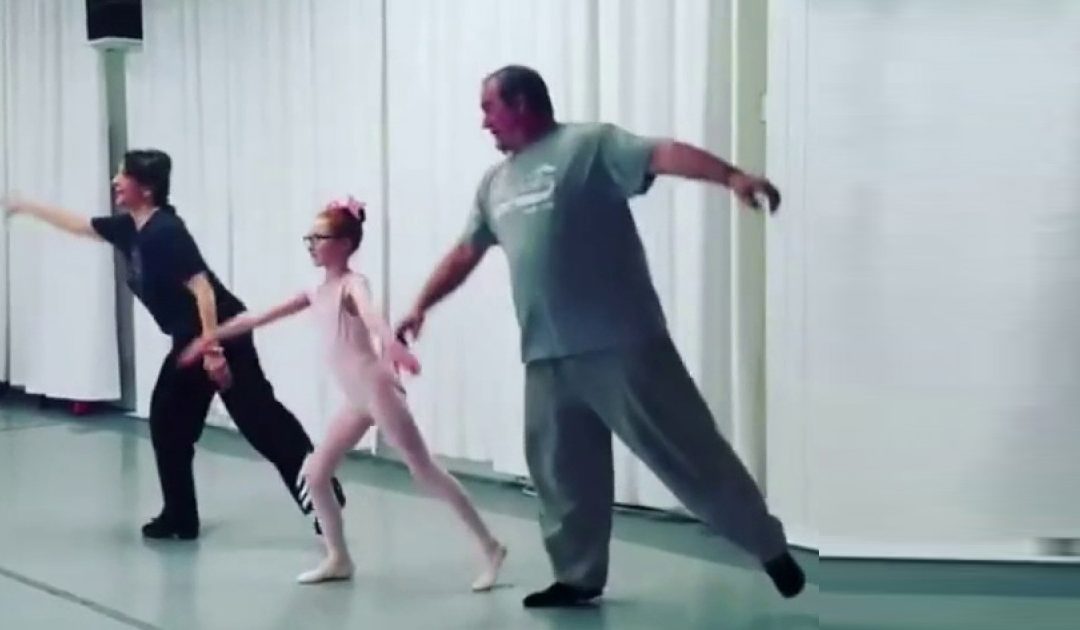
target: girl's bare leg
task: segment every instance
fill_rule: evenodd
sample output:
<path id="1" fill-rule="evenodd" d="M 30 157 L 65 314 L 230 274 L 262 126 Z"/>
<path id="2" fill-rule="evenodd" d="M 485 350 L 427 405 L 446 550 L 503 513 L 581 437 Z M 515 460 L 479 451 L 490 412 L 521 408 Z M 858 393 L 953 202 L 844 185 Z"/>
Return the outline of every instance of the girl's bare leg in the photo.
<path id="1" fill-rule="evenodd" d="M 483 556 L 484 567 L 472 585 L 474 591 L 488 591 L 495 585 L 500 568 L 507 554 L 507 548 L 493 536 L 460 483 L 432 458 L 407 406 L 399 386 L 389 380 L 380 383 L 374 396 L 373 413 L 376 422 L 391 445 L 399 451 L 417 484 L 426 491 L 448 503 L 463 522 L 475 540 Z"/>
<path id="2" fill-rule="evenodd" d="M 303 466 L 301 474 L 310 494 L 315 511 L 322 528 L 326 554 L 324 561 L 317 567 L 298 576 L 299 583 L 309 584 L 331 580 L 350 579 L 353 573 L 354 567 L 348 552 L 343 531 L 343 523 L 341 507 L 333 495 L 331 480 L 336 469 L 346 454 L 354 448 L 374 422 L 370 416 L 351 408 L 344 408 L 335 418 L 324 441 L 318 445 Z"/>

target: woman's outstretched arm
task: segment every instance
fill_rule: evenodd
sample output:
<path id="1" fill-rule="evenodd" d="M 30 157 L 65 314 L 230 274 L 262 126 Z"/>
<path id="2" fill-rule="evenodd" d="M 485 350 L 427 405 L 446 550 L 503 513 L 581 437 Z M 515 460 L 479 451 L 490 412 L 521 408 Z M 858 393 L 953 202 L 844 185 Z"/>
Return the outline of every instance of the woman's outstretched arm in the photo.
<path id="1" fill-rule="evenodd" d="M 64 209 L 34 202 L 17 199 L 3 199 L 0 203 L 6 210 L 9 215 L 25 215 L 33 217 L 64 231 L 76 235 L 102 241 L 104 240 L 93 228 L 89 217 L 83 216 Z"/>

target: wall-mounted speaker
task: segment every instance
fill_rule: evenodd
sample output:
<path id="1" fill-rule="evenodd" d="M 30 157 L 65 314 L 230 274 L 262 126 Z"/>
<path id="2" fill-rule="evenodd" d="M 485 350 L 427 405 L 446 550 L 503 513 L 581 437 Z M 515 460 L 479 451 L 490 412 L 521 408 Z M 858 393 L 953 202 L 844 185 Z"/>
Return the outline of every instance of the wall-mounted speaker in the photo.
<path id="1" fill-rule="evenodd" d="M 87 34 L 89 42 L 96 47 L 105 48 L 127 48 L 141 44 L 143 36 L 142 13 L 142 0 L 86 0 Z"/>

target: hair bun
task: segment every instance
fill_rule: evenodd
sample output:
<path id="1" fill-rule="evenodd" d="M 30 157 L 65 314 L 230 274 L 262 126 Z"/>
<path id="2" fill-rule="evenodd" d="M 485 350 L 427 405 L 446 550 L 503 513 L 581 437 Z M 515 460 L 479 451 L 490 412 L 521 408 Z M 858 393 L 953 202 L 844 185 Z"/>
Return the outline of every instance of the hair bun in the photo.
<path id="1" fill-rule="evenodd" d="M 343 210 L 352 216 L 361 223 L 365 222 L 366 216 L 365 204 L 350 195 L 343 199 L 334 200 L 327 204 L 327 210 Z"/>

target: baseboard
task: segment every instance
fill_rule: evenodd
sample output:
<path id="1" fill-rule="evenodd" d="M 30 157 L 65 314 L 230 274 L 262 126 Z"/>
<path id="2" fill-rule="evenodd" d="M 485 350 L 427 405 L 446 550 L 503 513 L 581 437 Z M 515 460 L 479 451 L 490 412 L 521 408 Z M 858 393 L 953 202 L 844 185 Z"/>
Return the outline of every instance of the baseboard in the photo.
<path id="1" fill-rule="evenodd" d="M 822 559 L 911 561 L 930 562 L 984 562 L 1009 563 L 1080 564 L 1080 556 L 1074 554 L 1069 544 L 1057 546 L 1036 540 L 1009 540 L 947 543 L 935 542 L 893 542 L 825 539 L 820 541 L 817 549 Z"/>

